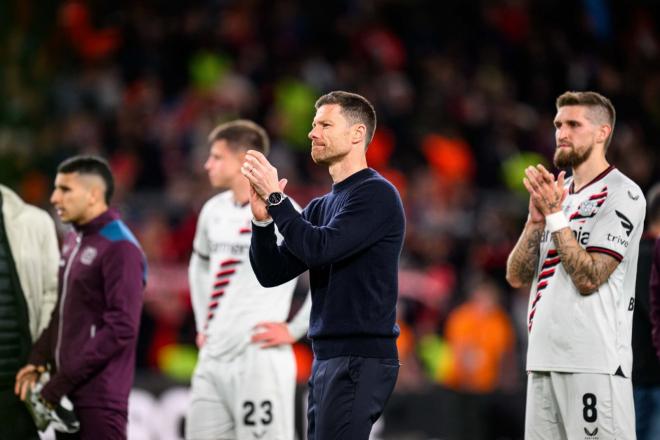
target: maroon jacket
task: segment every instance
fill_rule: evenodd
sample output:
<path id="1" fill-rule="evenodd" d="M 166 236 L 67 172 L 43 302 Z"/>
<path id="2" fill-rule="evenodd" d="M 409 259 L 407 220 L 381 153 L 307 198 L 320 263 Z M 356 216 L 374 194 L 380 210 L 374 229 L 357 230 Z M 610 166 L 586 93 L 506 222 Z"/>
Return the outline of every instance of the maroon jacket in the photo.
<path id="1" fill-rule="evenodd" d="M 126 410 L 128 405 L 128 396 L 133 383 L 135 363 L 135 354 L 146 276 L 146 260 L 138 242 L 114 210 L 108 210 L 89 223 L 75 228 L 64 240 L 60 268 L 58 302 L 48 327 L 34 345 L 29 362 L 36 365 L 43 365 L 54 362 L 55 370 L 50 382 L 42 390 L 43 397 L 50 402 L 59 402 L 60 397 L 65 394 L 71 399 L 76 407 L 100 407 Z"/>
<path id="2" fill-rule="evenodd" d="M 653 255 L 653 263 L 651 271 L 650 284 L 650 310 L 652 326 L 652 338 L 658 359 L 660 359 L 660 238 L 658 238 L 655 243 Z"/>

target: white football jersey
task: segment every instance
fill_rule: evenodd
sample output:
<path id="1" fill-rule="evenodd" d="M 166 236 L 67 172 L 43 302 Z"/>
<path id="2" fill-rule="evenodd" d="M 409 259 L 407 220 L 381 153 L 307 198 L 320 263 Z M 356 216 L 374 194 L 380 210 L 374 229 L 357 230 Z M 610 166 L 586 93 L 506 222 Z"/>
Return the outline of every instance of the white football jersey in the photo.
<path id="1" fill-rule="evenodd" d="M 586 296 L 580 294 L 561 262 L 549 230 L 545 230 L 541 241 L 539 263 L 531 289 L 528 311 L 529 341 L 527 359 L 527 371 L 577 372 L 614 374 L 620 367 L 625 377 L 630 377 L 632 365 L 631 338 L 639 242 L 643 231 L 646 203 L 642 192 L 638 186 L 614 167 L 610 167 L 577 192 L 573 191 L 572 178 L 566 181 L 569 193 L 562 206 L 571 228 L 579 244 L 589 252 L 600 252 L 611 256 L 620 262 L 607 281 L 595 292 Z"/>
<path id="2" fill-rule="evenodd" d="M 292 296 L 296 285 L 296 279 L 272 288 L 261 287 L 252 269 L 249 259 L 249 252 L 253 217 L 249 203 L 242 206 L 235 204 L 232 191 L 225 191 L 213 197 L 205 203 L 198 220 L 189 270 L 190 289 L 197 330 L 206 334 L 206 341 L 203 349 L 210 355 L 232 358 L 242 353 L 249 343 L 256 324 L 262 321 L 285 322 L 289 314 Z M 306 313 L 306 317 L 301 317 L 304 327 L 301 333 L 306 332 L 309 319 L 309 312 L 304 306 L 300 313 Z M 289 329 L 295 338 L 302 336 Z M 278 232 L 278 242 L 282 239 Z"/>

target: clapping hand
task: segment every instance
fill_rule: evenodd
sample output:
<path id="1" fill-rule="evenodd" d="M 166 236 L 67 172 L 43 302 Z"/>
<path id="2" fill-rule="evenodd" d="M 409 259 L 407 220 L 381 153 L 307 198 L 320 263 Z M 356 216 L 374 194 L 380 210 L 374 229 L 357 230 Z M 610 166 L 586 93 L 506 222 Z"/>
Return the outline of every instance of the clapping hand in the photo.
<path id="1" fill-rule="evenodd" d="M 540 164 L 535 167 L 531 166 L 525 170 L 525 177 L 523 180 L 524 185 L 530 194 L 530 215 L 533 222 L 542 217 L 561 211 L 561 205 L 567 195 L 567 191 L 564 187 L 565 171 L 560 171 L 556 181 L 553 174 L 548 171 L 543 165 Z"/>

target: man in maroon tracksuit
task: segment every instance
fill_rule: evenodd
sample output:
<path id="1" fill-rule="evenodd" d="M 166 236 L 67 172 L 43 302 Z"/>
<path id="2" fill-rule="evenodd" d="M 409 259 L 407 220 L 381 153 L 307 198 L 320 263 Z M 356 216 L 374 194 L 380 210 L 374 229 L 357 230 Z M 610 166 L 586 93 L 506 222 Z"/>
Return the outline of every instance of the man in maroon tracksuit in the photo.
<path id="1" fill-rule="evenodd" d="M 75 156 L 59 165 L 51 200 L 61 221 L 72 224 L 73 229 L 63 241 L 59 281 L 59 299 L 49 326 L 34 345 L 28 364 L 17 375 L 16 391 L 24 397 L 27 387 L 31 385 L 46 365 L 52 366 L 51 379 L 41 391 L 41 397 L 51 405 L 56 405 L 64 394 L 72 401 L 81 429 L 75 434 L 57 433 L 57 440 L 75 438 L 100 440 L 102 439 L 126 439 L 128 397 L 133 382 L 136 346 L 146 273 L 146 259 L 136 239 L 119 217 L 118 213 L 108 207 L 113 191 L 113 179 L 109 166 L 103 159 L 89 156 Z"/>

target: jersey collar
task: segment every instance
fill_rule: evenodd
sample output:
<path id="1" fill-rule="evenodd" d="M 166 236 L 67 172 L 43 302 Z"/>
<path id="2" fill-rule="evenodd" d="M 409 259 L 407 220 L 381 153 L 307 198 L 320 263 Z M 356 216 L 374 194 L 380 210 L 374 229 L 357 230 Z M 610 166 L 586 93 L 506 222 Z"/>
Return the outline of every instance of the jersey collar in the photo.
<path id="1" fill-rule="evenodd" d="M 602 179 L 613 170 L 616 168 L 612 165 L 610 165 L 610 166 L 581 188 L 575 192 L 575 188 L 574 179 L 572 180 L 570 185 L 569 188 L 569 194 L 576 194 L 582 191 L 586 188 L 598 181 Z"/>

